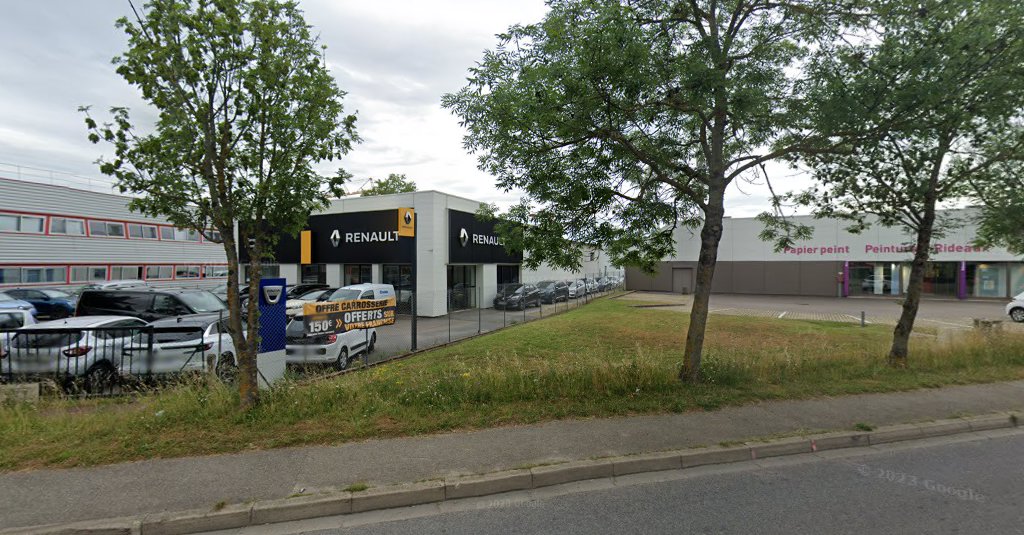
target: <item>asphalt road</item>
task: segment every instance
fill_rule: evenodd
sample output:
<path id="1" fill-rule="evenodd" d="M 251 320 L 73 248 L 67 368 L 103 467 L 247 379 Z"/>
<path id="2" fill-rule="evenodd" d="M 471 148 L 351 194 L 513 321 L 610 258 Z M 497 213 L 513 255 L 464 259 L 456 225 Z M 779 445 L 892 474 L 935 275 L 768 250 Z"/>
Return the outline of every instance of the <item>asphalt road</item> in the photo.
<path id="1" fill-rule="evenodd" d="M 639 475 L 461 501 L 439 506 L 427 506 L 263 527 L 247 532 L 336 534 L 517 533 L 599 534 L 604 533 L 895 533 L 1024 533 L 1024 431 L 954 437 L 862 450 L 838 451 L 691 470 Z M 347 526 L 343 529 L 331 529 L 330 524 Z"/>

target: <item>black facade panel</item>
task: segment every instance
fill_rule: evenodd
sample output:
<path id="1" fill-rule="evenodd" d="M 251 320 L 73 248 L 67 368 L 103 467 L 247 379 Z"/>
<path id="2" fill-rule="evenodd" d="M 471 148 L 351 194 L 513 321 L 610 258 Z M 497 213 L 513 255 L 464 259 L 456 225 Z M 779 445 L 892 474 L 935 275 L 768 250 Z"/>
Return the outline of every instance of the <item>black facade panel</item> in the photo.
<path id="1" fill-rule="evenodd" d="M 310 216 L 306 228 L 312 232 L 312 262 L 345 264 L 366 263 L 411 263 L 414 255 L 414 239 L 397 237 L 398 210 L 374 211 L 316 215 Z M 285 264 L 299 264 L 301 251 L 299 237 L 282 234 L 275 249 L 275 262 Z M 242 261 L 248 262 L 243 250 Z"/>
<path id="2" fill-rule="evenodd" d="M 449 210 L 449 263 L 456 264 L 520 264 L 522 260 L 522 253 L 509 253 L 499 241 L 494 221 L 481 221 L 473 213 Z"/>

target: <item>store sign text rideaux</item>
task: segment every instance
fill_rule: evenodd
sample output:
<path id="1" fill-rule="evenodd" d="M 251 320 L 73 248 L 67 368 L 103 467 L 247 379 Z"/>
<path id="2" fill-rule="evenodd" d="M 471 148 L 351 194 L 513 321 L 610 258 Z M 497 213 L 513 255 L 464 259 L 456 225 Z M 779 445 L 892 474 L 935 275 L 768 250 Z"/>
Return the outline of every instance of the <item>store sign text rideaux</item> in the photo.
<path id="1" fill-rule="evenodd" d="M 844 246 L 832 245 L 828 246 L 809 246 L 785 247 L 782 254 L 798 256 L 842 254 L 850 254 L 851 246 Z M 901 244 L 895 245 L 887 245 L 865 244 L 863 254 L 907 253 L 912 254 L 917 250 L 916 245 Z M 982 253 L 990 249 L 972 245 L 952 244 L 938 244 L 931 247 L 932 254 L 949 253 Z"/>

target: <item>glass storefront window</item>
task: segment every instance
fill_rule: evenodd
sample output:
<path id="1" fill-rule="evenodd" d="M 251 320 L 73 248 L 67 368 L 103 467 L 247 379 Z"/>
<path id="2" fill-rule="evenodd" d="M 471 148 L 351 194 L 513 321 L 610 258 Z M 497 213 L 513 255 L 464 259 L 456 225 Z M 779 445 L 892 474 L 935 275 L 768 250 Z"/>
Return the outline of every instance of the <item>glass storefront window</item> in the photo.
<path id="1" fill-rule="evenodd" d="M 343 285 L 345 286 L 372 282 L 372 266 L 369 264 L 346 264 L 344 267 L 344 272 Z"/>
<path id="2" fill-rule="evenodd" d="M 302 265 L 300 278 L 302 283 L 326 284 L 327 267 L 326 264 L 320 264 L 316 264 Z"/>
<path id="3" fill-rule="evenodd" d="M 899 265 L 890 263 L 856 262 L 851 262 L 849 268 L 849 294 L 854 296 L 861 295 L 897 295 L 901 292 L 900 275 Z"/>
<path id="4" fill-rule="evenodd" d="M 1010 267 L 1011 274 L 1010 279 L 1011 288 L 1010 295 L 1015 296 L 1019 295 L 1024 292 L 1024 265 L 1018 264 Z"/>
<path id="5" fill-rule="evenodd" d="M 398 313 L 403 314 L 407 314 L 411 313 L 411 303 L 414 290 L 412 282 L 412 270 L 410 265 L 386 264 L 382 266 L 382 282 L 385 284 L 390 284 L 394 287 L 396 292 L 397 308 Z"/>
<path id="6" fill-rule="evenodd" d="M 497 281 L 498 285 L 505 284 L 520 283 L 520 270 L 518 265 L 497 265 Z"/>
<path id="7" fill-rule="evenodd" d="M 968 294 L 973 297 L 999 298 L 1008 296 L 1006 283 L 1007 275 L 1007 268 L 1004 264 L 967 263 L 967 284 Z"/>
<path id="8" fill-rule="evenodd" d="M 477 307 L 476 276 L 477 266 L 473 265 L 461 265 L 451 266 L 447 266 L 447 280 L 448 298 L 450 301 L 450 309 L 454 311 L 468 309 Z"/>

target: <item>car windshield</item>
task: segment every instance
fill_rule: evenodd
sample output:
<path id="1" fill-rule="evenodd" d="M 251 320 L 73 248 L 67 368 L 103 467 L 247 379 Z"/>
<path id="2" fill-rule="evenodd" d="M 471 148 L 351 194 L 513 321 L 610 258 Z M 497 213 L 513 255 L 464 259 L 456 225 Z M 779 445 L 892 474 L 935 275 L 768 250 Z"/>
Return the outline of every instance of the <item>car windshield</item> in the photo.
<path id="1" fill-rule="evenodd" d="M 48 290 L 41 290 L 44 294 L 51 298 L 65 299 L 73 297 L 72 295 L 62 291 L 58 290 L 52 290 L 46 289 Z"/>
<path id="2" fill-rule="evenodd" d="M 0 301 L 14 301 L 15 299 L 8 295 L 4 293 L 0 293 Z"/>
<path id="3" fill-rule="evenodd" d="M 545 289 L 555 284 L 554 281 L 542 281 L 537 284 L 537 287 L 541 289 Z"/>
<path id="4" fill-rule="evenodd" d="M 0 312 L 0 330 L 5 329 L 13 329 L 21 327 L 24 325 L 24 316 L 21 312 L 16 313 L 12 312 Z"/>
<path id="5" fill-rule="evenodd" d="M 286 329 L 286 336 L 294 338 L 297 337 L 303 337 L 305 333 L 303 318 L 297 316 L 287 324 Z"/>
<path id="6" fill-rule="evenodd" d="M 315 300 L 326 291 L 322 289 L 315 290 L 308 291 L 300 295 L 297 299 L 310 300 Z"/>
<path id="7" fill-rule="evenodd" d="M 18 348 L 43 348 L 64 347 L 76 344 L 82 339 L 82 331 L 74 331 L 72 332 L 42 333 L 18 333 L 11 341 L 11 347 Z"/>
<path id="8" fill-rule="evenodd" d="M 329 301 L 341 301 L 354 300 L 359 298 L 361 291 L 357 289 L 351 289 L 341 288 L 336 291 L 330 296 Z"/>
<path id="9" fill-rule="evenodd" d="M 211 293 L 207 292 L 188 292 L 182 293 L 177 296 L 197 313 L 216 312 L 227 309 L 225 303 L 220 299 Z"/>

